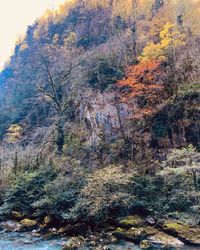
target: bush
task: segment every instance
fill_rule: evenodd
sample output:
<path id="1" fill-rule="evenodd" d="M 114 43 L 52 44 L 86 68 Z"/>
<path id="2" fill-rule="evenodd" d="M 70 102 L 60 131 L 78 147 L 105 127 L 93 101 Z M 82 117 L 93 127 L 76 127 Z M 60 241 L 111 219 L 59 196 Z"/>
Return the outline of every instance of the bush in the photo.
<path id="1" fill-rule="evenodd" d="M 173 149 L 168 155 L 166 161 L 162 162 L 161 166 L 162 170 L 158 171 L 155 176 L 135 176 L 134 179 L 135 184 L 133 187 L 132 194 L 140 201 L 141 205 L 151 211 L 160 216 L 167 216 L 173 213 L 188 213 L 192 218 L 195 213 L 191 212 L 197 210 L 200 206 L 199 200 L 200 182 L 200 168 L 199 161 L 200 153 L 191 145 L 187 146 L 189 147 L 178 149 Z"/>
<path id="2" fill-rule="evenodd" d="M 69 209 L 70 209 L 74 206 L 78 196 L 81 188 L 83 185 L 83 177 L 76 178 L 73 176 L 63 177 L 65 176 L 60 176 L 57 178 L 52 182 L 47 184 L 44 189 L 45 193 L 43 197 L 38 201 L 37 201 L 33 204 L 35 208 L 39 209 L 47 214 L 52 214 L 56 216 L 57 218 L 61 218 L 62 220 L 63 214 L 69 213 Z"/>
<path id="3" fill-rule="evenodd" d="M 44 188 L 47 183 L 49 183 L 55 179 L 57 175 L 57 173 L 55 169 L 51 167 L 43 167 L 45 168 L 40 168 L 39 170 L 32 172 L 19 173 L 14 177 L 12 178 L 10 186 L 7 189 L 4 196 L 3 197 L 3 204 L 0 209 L 2 214 L 10 214 L 11 211 L 16 210 L 14 211 L 19 211 L 27 214 L 31 214 L 33 211 L 33 203 L 40 199 L 45 193 L 45 189 Z"/>
<path id="4" fill-rule="evenodd" d="M 168 216 L 172 214 L 179 214 L 188 213 L 192 217 L 197 208 L 200 206 L 198 198 L 199 192 L 199 168 L 194 161 L 199 158 L 199 154 L 193 147 L 189 146 L 188 148 L 172 151 L 167 160 L 170 163 L 176 156 L 176 166 L 172 167 L 165 167 L 154 176 L 146 175 L 141 176 L 135 172 L 126 169 L 122 166 L 111 165 L 88 174 L 84 169 L 75 168 L 66 174 L 60 173 L 59 176 L 56 170 L 49 167 L 42 168 L 33 172 L 19 173 L 13 180 L 2 199 L 1 214 L 10 214 L 11 211 L 15 210 L 29 215 L 37 210 L 43 214 L 53 214 L 56 218 L 73 222 L 85 222 L 95 224 L 105 221 L 110 218 L 117 217 L 128 214 L 131 212 L 139 212 L 151 213 L 159 217 Z M 193 165 L 188 165 L 187 161 L 182 160 L 189 157 L 194 157 L 188 161 Z M 178 160 L 187 165 L 180 166 Z"/>
<path id="5" fill-rule="evenodd" d="M 78 199 L 74 207 L 70 211 L 70 213 L 65 215 L 65 218 L 71 218 L 77 220 L 89 221 L 93 221 L 97 222 L 106 220 L 108 217 L 113 215 L 113 212 L 117 211 L 118 215 L 123 212 L 124 209 L 128 209 L 132 204 L 134 197 L 130 194 L 131 188 L 133 184 L 132 179 L 132 174 L 124 173 L 122 166 L 108 166 L 89 175 L 86 181 L 86 185 L 81 189 Z"/>
<path id="6" fill-rule="evenodd" d="M 160 217 L 166 216 L 167 217 L 170 213 L 175 212 L 181 212 L 179 213 L 190 211 L 193 205 L 190 199 L 190 194 L 192 193 L 187 193 L 187 187 L 184 186 L 184 180 L 183 176 L 179 175 L 169 174 L 170 175 L 165 174 L 163 175 L 160 173 L 154 177 L 150 176 L 135 176 L 134 179 L 135 184 L 132 190 L 132 193 L 137 201 L 141 208 L 142 209 L 154 214 Z"/>

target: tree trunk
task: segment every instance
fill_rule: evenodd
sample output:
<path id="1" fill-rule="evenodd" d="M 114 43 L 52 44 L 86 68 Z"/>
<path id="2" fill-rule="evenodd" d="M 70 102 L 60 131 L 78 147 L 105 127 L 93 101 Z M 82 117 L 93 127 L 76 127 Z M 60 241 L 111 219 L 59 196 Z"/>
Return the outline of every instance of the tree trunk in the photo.
<path id="1" fill-rule="evenodd" d="M 120 106 L 119 101 L 120 103 L 120 98 L 117 96 L 115 96 L 114 99 L 114 105 L 116 109 L 119 123 L 121 135 L 125 142 L 126 142 L 127 138 L 124 128 L 123 123 L 121 117 L 120 110 Z"/>
<path id="2" fill-rule="evenodd" d="M 18 171 L 18 155 L 16 151 L 15 154 L 13 165 L 13 171 L 14 175 L 16 175 Z"/>
<path id="3" fill-rule="evenodd" d="M 132 47 L 134 60 L 136 60 L 137 56 L 137 28 L 136 21 L 134 21 L 132 25 L 131 32 L 132 30 Z"/>
<path id="4" fill-rule="evenodd" d="M 133 19 L 131 27 L 132 37 L 132 47 L 134 60 L 134 64 L 137 60 L 137 26 L 138 16 L 138 12 L 139 0 L 132 0 L 132 9 L 133 7 L 132 19 Z"/>
<path id="5" fill-rule="evenodd" d="M 59 113 L 58 122 L 57 120 L 56 129 L 56 142 L 57 148 L 56 150 L 57 154 L 61 155 L 63 153 L 64 139 L 64 121 L 63 114 L 61 113 Z"/>

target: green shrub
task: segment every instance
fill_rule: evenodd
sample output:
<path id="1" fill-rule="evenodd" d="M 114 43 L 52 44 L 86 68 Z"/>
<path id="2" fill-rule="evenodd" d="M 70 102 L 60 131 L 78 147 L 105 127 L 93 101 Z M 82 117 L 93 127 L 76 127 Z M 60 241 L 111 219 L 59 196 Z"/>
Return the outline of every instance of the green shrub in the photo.
<path id="1" fill-rule="evenodd" d="M 11 180 L 11 184 L 10 185 L 7 189 L 4 196 L 3 197 L 3 204 L 0 208 L 1 213 L 4 214 L 8 214 L 13 210 L 20 211 L 28 214 L 32 212 L 33 210 L 33 203 L 40 199 L 45 193 L 45 189 L 44 188 L 46 184 L 52 181 L 56 178 L 57 174 L 56 170 L 54 168 L 50 167 L 43 167 L 45 168 L 40 168 L 39 170 L 32 172 L 19 173 Z"/>
<path id="2" fill-rule="evenodd" d="M 96 222 L 107 220 L 108 216 L 112 216 L 113 211 L 117 210 L 119 215 L 124 209 L 128 209 L 131 205 L 134 199 L 134 197 L 130 194 L 131 186 L 133 185 L 132 180 L 132 174 L 125 173 L 122 166 L 108 166 L 89 175 L 86 180 L 86 185 L 80 190 L 80 194 L 74 207 L 69 211 L 71 213 L 65 214 L 65 218 L 77 220 L 95 221 Z"/>
<path id="3" fill-rule="evenodd" d="M 81 188 L 83 185 L 83 177 L 79 176 L 79 178 L 74 178 L 72 175 L 67 177 L 65 176 L 60 176 L 57 178 L 52 182 L 47 184 L 44 189 L 45 193 L 43 197 L 38 201 L 37 201 L 33 204 L 35 208 L 39 209 L 47 214 L 53 214 L 58 218 L 62 218 L 62 215 L 69 212 L 69 208 L 70 209 L 74 206 L 78 196 Z"/>
<path id="4" fill-rule="evenodd" d="M 79 221 L 90 222 L 97 224 L 105 221 L 109 218 L 122 215 L 137 211 L 147 211 L 160 217 L 185 213 L 193 216 L 195 210 L 200 207 L 199 201 L 195 198 L 199 195 L 199 185 L 200 181 L 199 174 L 199 168 L 193 160 L 189 159 L 191 165 L 187 165 L 187 161 L 182 160 L 189 157 L 198 158 L 199 154 L 192 146 L 185 149 L 175 150 L 168 157 L 167 162 L 171 163 L 172 158 L 176 156 L 176 162 L 175 167 L 165 167 L 154 176 L 146 175 L 141 176 L 136 172 L 122 166 L 114 165 L 108 166 L 88 174 L 88 171 L 78 168 L 71 169 L 67 174 L 59 173 L 50 167 L 40 168 L 33 172 L 19 173 L 14 177 L 3 198 L 3 204 L 0 208 L 2 214 L 8 214 L 12 211 L 15 210 L 29 215 L 35 211 L 54 215 L 59 219 L 64 219 L 70 222 L 75 222 Z M 186 165 L 180 167 L 178 161 L 185 162 Z"/>
<path id="5" fill-rule="evenodd" d="M 193 204 L 190 199 L 190 194 L 185 190 L 187 189 L 184 185 L 184 178 L 180 175 L 161 175 L 159 174 L 153 177 L 149 176 L 138 176 L 134 177 L 135 186 L 133 186 L 132 193 L 135 197 L 142 208 L 159 216 L 159 217 L 166 216 L 171 213 L 176 211 L 179 212 L 185 212 L 190 210 Z"/>

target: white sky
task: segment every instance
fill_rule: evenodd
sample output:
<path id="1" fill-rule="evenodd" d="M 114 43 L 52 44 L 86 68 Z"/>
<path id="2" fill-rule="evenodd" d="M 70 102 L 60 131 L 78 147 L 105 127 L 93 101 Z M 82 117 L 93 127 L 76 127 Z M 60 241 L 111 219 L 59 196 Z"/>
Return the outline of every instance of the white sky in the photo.
<path id="1" fill-rule="evenodd" d="M 65 1 L 63 0 L 0 0 L 0 70 L 9 58 L 14 48 L 16 39 L 20 34 L 24 34 L 28 25 L 30 25 L 34 22 L 36 18 L 41 16 L 47 8 L 51 8 L 52 6 L 56 6 Z"/>

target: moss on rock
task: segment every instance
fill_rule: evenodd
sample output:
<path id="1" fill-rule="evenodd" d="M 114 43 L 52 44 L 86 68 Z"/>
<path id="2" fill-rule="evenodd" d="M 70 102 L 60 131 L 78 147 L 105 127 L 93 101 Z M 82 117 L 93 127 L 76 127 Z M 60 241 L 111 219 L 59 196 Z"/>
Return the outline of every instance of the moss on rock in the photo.
<path id="1" fill-rule="evenodd" d="M 145 224 L 145 220 L 141 217 L 137 215 L 133 215 L 135 216 L 128 216 L 120 219 L 119 224 L 120 227 L 124 228 L 139 227 L 143 227 Z"/>
<path id="2" fill-rule="evenodd" d="M 184 232 L 189 230 L 189 226 L 180 222 L 174 221 L 170 221 L 165 223 L 164 224 L 164 229 L 174 231 L 175 233 L 180 232 Z"/>
<path id="3" fill-rule="evenodd" d="M 192 227 L 179 221 L 165 221 L 163 225 L 163 230 L 172 235 L 177 237 L 181 240 L 187 244 L 200 246 L 200 227 Z"/>
<path id="4" fill-rule="evenodd" d="M 113 233 L 113 234 L 116 238 L 125 240 L 132 241 L 136 243 L 138 243 L 143 240 L 146 239 L 147 235 L 147 234 L 144 228 L 131 228 L 127 230 L 122 228 L 117 228 Z"/>
<path id="5" fill-rule="evenodd" d="M 37 226 L 37 221 L 36 220 L 24 219 L 20 221 L 20 225 L 21 224 L 23 229 L 27 229 L 31 230 L 32 229 L 36 226 Z"/>

